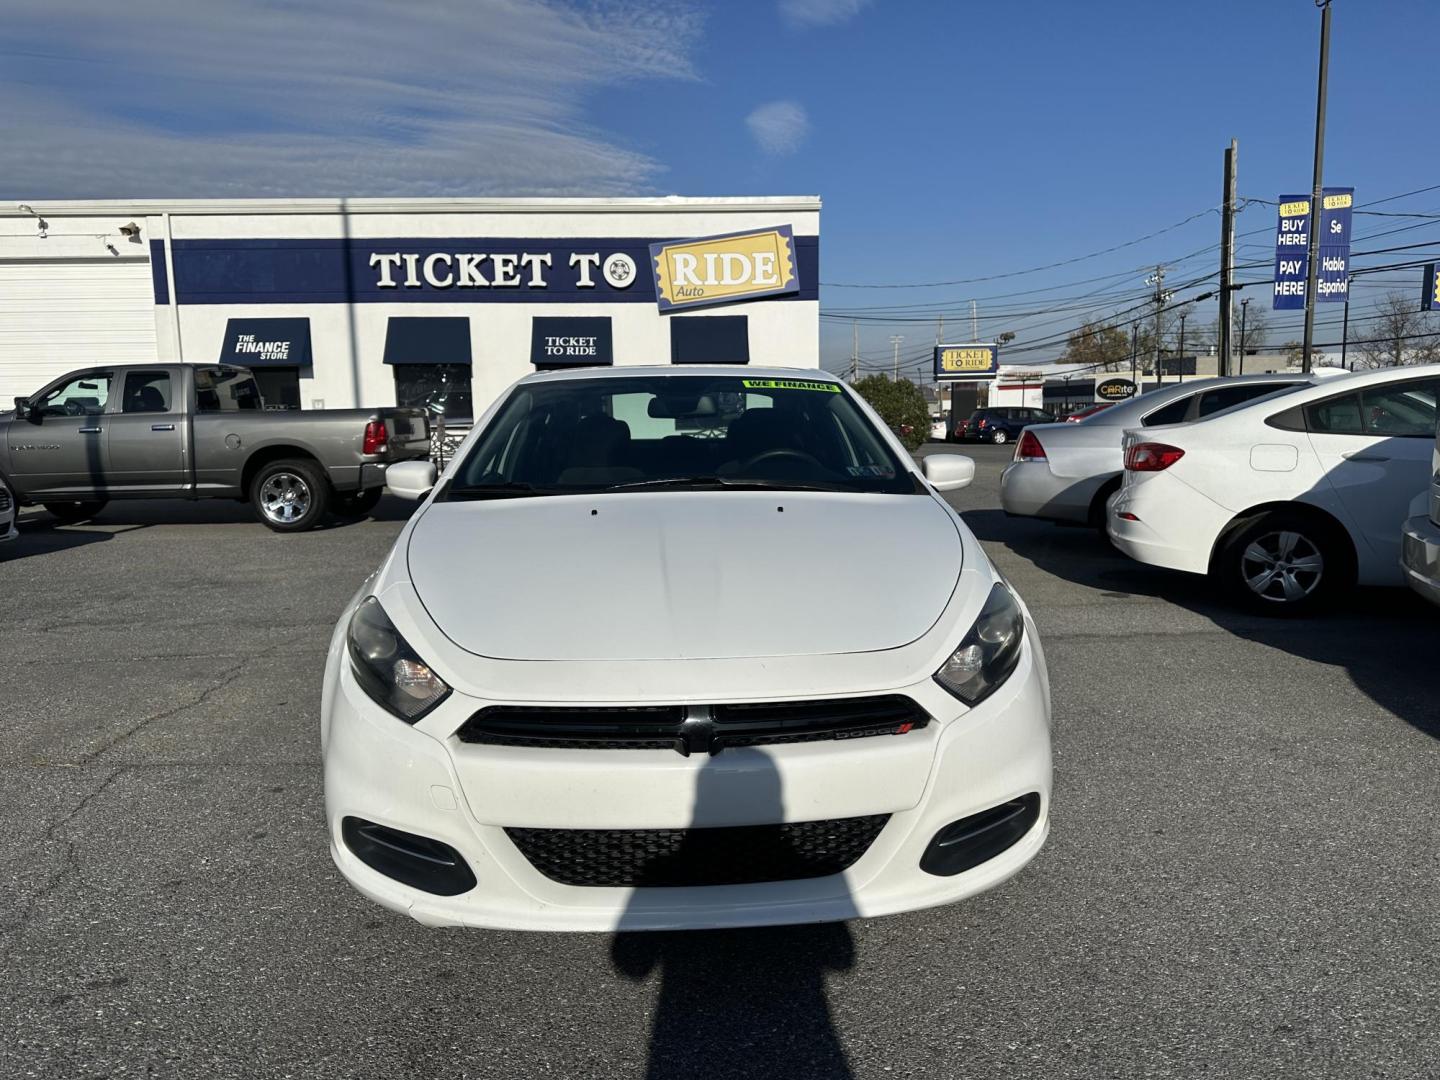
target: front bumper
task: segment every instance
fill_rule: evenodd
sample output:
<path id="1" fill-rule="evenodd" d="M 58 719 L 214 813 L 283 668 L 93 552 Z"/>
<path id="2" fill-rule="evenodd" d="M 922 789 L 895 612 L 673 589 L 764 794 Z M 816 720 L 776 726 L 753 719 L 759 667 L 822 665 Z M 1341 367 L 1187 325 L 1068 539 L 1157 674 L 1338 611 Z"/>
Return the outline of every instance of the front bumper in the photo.
<path id="1" fill-rule="evenodd" d="M 1434 603 L 1440 604 L 1440 526 L 1424 514 L 1407 519 L 1402 530 L 1402 566 L 1407 582 L 1414 591 Z"/>
<path id="2" fill-rule="evenodd" d="M 993 696 L 968 711 L 931 681 L 904 689 L 935 718 L 929 726 L 904 735 L 736 750 L 687 758 L 667 750 L 546 750 L 467 745 L 408 727 L 373 704 L 354 681 L 343 655 L 332 652 L 325 698 L 325 791 L 332 857 L 342 873 L 364 896 L 429 925 L 584 931 L 731 927 L 817 922 L 878 915 L 948 903 L 993 887 L 1019 871 L 1039 850 L 1048 833 L 1051 780 L 1049 698 L 1038 644 L 1031 624 L 1023 657 L 1009 680 Z M 540 873 L 512 842 L 505 828 L 664 829 L 817 821 L 879 813 L 890 817 L 863 855 L 841 875 L 753 884 L 642 888 L 564 885 Z M 350 816 L 438 841 L 461 854 L 478 883 L 460 895 L 441 896 L 403 884 L 363 863 L 344 842 L 343 821 Z M 989 860 L 952 876 L 938 876 L 919 869 L 926 848 L 945 825 L 1032 793 L 1040 796 L 1039 818 L 1017 842 Z M 484 703 L 453 697 L 441 707 L 460 719 Z"/>

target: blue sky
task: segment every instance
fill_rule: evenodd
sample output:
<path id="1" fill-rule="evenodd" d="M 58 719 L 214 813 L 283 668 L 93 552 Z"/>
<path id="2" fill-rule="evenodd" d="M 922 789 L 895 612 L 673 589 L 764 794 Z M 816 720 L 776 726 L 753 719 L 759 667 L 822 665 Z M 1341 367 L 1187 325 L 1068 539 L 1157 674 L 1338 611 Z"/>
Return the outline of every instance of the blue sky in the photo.
<path id="1" fill-rule="evenodd" d="M 398 5 L 378 0 L 321 0 L 303 7 L 257 0 L 177 7 L 162 0 L 8 0 L 0 35 L 0 87 L 11 105 L 0 118 L 0 197 L 23 199 L 184 195 L 556 193 L 821 194 L 823 281 L 839 283 L 933 282 L 1008 273 L 1093 252 L 1200 215 L 1156 239 L 1053 271 L 945 288 L 878 290 L 825 287 L 821 304 L 838 315 L 859 306 L 930 303 L 953 319 L 978 298 L 986 331 L 1015 330 L 1017 355 L 1041 360 L 1059 350 L 1043 344 L 1086 310 L 1074 294 L 1102 289 L 1092 313 L 1104 314 L 1144 287 L 1144 263 L 1175 262 L 1171 280 L 1189 281 L 1215 269 L 1214 252 L 1179 259 L 1217 241 L 1221 154 L 1232 135 L 1240 140 L 1240 194 L 1261 200 L 1308 187 L 1319 16 L 1311 0 L 1213 0 L 1205 5 L 1132 0 L 979 2 L 920 0 L 749 0 L 713 4 L 619 0 L 577 4 L 506 0 Z M 1326 182 L 1355 185 L 1360 203 L 1440 183 L 1440 152 L 1432 135 L 1440 6 L 1435 0 L 1336 0 Z M 933 323 L 864 326 L 861 353 L 888 356 L 890 333 L 905 333 L 904 355 L 918 357 L 935 335 Z M 1253 203 L 1240 217 L 1244 261 L 1264 261 L 1274 208 Z M 1440 240 L 1424 219 L 1360 218 L 1356 235 L 1418 225 L 1383 244 Z M 825 324 L 825 361 L 835 367 L 849 354 L 849 323 Z M 1440 212 L 1438 190 L 1374 208 L 1403 213 Z M 1105 276 L 1110 280 L 1019 297 L 996 296 Z M 1286 340 L 1294 319 L 1275 316 L 1272 340 Z M 1058 305 L 1061 317 L 1018 314 Z M 1411 273 L 1380 280 L 1409 288 Z"/>

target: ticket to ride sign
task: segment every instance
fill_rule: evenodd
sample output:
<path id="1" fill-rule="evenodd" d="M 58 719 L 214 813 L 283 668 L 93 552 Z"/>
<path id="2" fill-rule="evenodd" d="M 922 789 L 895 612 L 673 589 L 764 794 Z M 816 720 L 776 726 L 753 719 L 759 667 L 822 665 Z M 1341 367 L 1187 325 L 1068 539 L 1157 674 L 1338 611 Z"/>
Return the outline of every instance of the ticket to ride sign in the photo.
<path id="1" fill-rule="evenodd" d="M 937 380 L 978 380 L 995 378 L 998 372 L 998 347 L 994 344 L 969 344 L 965 345 L 936 345 L 934 356 L 934 375 Z"/>
<path id="2" fill-rule="evenodd" d="M 650 244 L 658 308 L 662 312 L 800 292 L 800 286 L 792 227 L 780 226 L 770 229 L 679 241 L 669 241 Z"/>

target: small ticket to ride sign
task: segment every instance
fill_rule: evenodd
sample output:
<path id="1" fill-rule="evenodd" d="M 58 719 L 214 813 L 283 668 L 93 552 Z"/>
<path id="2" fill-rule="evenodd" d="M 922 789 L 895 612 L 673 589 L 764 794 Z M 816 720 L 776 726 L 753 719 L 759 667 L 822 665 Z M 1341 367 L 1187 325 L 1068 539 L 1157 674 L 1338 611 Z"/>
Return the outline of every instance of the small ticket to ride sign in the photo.
<path id="1" fill-rule="evenodd" d="M 936 379 L 968 380 L 994 378 L 998 370 L 998 347 L 993 344 L 970 344 L 966 345 L 936 345 L 935 350 L 935 361 L 934 372 Z"/>

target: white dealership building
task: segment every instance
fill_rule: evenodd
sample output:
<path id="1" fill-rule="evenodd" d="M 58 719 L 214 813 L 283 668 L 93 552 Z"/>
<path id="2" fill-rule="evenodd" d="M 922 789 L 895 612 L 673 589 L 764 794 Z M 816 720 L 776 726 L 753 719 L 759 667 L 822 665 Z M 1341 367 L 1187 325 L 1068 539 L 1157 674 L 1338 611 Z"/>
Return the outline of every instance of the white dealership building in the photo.
<path id="1" fill-rule="evenodd" d="M 538 367 L 704 362 L 818 367 L 818 198 L 810 197 L 668 198 L 158 200 L 12 203 L 0 207 L 0 402 L 32 393 L 68 370 L 137 362 L 237 363 L 256 369 L 268 407 L 305 408 L 424 404 L 442 392 L 480 411 L 511 382 Z"/>

